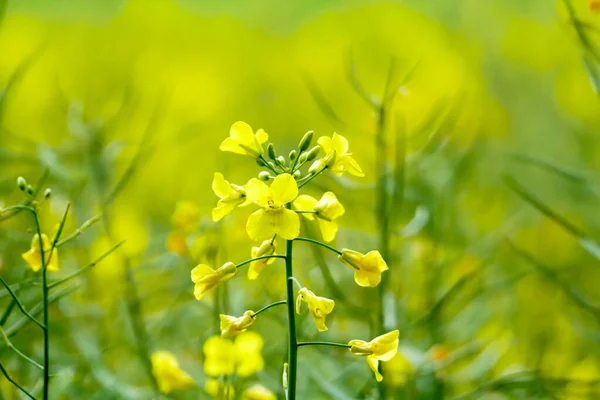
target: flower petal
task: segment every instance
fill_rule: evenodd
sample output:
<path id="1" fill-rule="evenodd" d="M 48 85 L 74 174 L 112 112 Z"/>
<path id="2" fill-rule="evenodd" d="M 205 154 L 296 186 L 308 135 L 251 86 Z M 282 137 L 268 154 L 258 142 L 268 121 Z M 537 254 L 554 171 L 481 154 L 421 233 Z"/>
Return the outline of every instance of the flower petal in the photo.
<path id="1" fill-rule="evenodd" d="M 294 208 L 298 210 L 309 211 L 313 210 L 317 203 L 317 200 L 311 196 L 307 195 L 300 195 L 294 200 L 293 204 Z M 314 215 L 310 213 L 303 213 L 302 215 L 309 220 L 314 220 Z"/>
<path id="2" fill-rule="evenodd" d="M 265 239 L 272 236 L 277 233 L 276 222 L 274 221 L 276 214 L 269 214 L 262 209 L 259 209 L 249 216 L 246 227 L 247 232 L 250 238 L 257 241 Z M 285 210 L 292 213 L 297 219 L 297 215 L 291 211 Z"/>
<path id="3" fill-rule="evenodd" d="M 378 368 L 379 362 L 376 357 L 372 356 L 368 356 L 367 358 L 367 362 L 370 368 L 375 374 L 377 382 L 381 382 L 383 380 L 383 376 L 379 373 Z"/>
<path id="4" fill-rule="evenodd" d="M 221 144 L 219 148 L 222 152 L 223 151 L 231 152 L 242 155 L 246 155 L 247 151 L 243 149 L 239 146 L 238 142 L 231 138 L 226 138 Z"/>
<path id="5" fill-rule="evenodd" d="M 298 195 L 298 187 L 296 182 L 292 175 L 288 174 L 283 174 L 276 177 L 271 185 L 270 189 L 272 198 L 276 205 L 281 206 L 293 201 Z"/>
<path id="6" fill-rule="evenodd" d="M 336 133 L 334 133 L 332 137 L 332 141 L 331 142 L 333 149 L 334 150 L 335 150 L 338 157 L 342 156 L 346 154 L 347 154 L 349 146 L 347 139 L 343 136 Z"/>
<path id="7" fill-rule="evenodd" d="M 249 200 L 259 206 L 264 208 L 268 207 L 268 201 L 271 197 L 272 190 L 263 182 L 253 177 L 247 184 L 245 188 L 246 190 L 246 195 Z"/>
<path id="8" fill-rule="evenodd" d="M 286 209 L 282 209 L 278 214 L 272 214 L 275 220 L 276 220 L 274 228 L 276 233 L 283 238 L 288 240 L 292 240 L 299 236 L 300 230 L 300 221 L 298 215 L 294 212 L 290 210 Z"/>
<path id="9" fill-rule="evenodd" d="M 336 222 L 319 219 L 319 221 L 318 219 L 319 225 L 323 238 L 324 242 L 330 242 L 334 240 L 336 236 L 338 229 L 338 225 Z"/>
<path id="10" fill-rule="evenodd" d="M 242 121 L 238 121 L 231 126 L 230 131 L 230 137 L 235 140 L 248 147 L 252 147 L 254 140 L 254 136 L 253 131 L 250 125 Z"/>
<path id="11" fill-rule="evenodd" d="M 223 174 L 216 172 L 213 179 L 212 185 L 212 189 L 216 195 L 220 198 L 226 198 L 230 196 L 233 191 L 230 184 L 224 178 Z"/>

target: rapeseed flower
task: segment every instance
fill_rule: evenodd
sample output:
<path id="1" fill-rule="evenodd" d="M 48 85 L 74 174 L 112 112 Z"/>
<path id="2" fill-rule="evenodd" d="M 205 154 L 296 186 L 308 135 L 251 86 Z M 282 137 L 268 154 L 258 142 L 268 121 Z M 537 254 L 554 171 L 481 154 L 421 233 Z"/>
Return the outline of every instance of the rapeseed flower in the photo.
<path id="1" fill-rule="evenodd" d="M 243 392 L 242 396 L 242 400 L 277 400 L 277 397 L 274 392 L 263 386 L 259 384 L 254 384 L 249 387 Z"/>
<path id="2" fill-rule="evenodd" d="M 352 340 L 348 343 L 350 352 L 356 356 L 366 356 L 368 365 L 374 373 L 378 382 L 382 381 L 383 377 L 378 370 L 379 361 L 389 361 L 396 355 L 399 342 L 399 333 L 398 329 L 377 337 L 369 342 L 361 340 Z"/>
<path id="3" fill-rule="evenodd" d="M 38 271 L 43 268 L 42 261 L 42 257 L 40 243 L 40 236 L 36 233 L 32 238 L 30 250 L 22 254 L 22 257 L 34 272 Z M 56 248 L 53 249 L 52 254 L 49 253 L 52 247 L 51 243 L 47 235 L 43 234 L 41 236 L 42 245 L 44 250 L 44 259 L 46 263 L 47 271 L 60 271 L 58 252 Z"/>
<path id="4" fill-rule="evenodd" d="M 236 206 L 243 206 L 250 203 L 247 201 L 245 188 L 241 186 L 229 183 L 222 174 L 217 172 L 214 176 L 212 184 L 212 189 L 219 199 L 216 207 L 212 211 L 212 217 L 213 221 L 217 222 L 234 210 Z"/>
<path id="5" fill-rule="evenodd" d="M 204 344 L 203 349 L 205 357 L 204 366 L 205 373 L 210 376 L 230 375 L 235 373 L 241 377 L 247 377 L 260 371 L 264 368 L 264 360 L 261 353 L 264 344 L 264 340 L 258 333 L 252 332 L 243 332 L 236 337 L 234 341 L 218 336 L 210 337 Z"/>
<path id="6" fill-rule="evenodd" d="M 198 301 L 202 299 L 204 295 L 215 287 L 221 282 L 231 279 L 237 271 L 236 265 L 230 262 L 228 262 L 216 270 L 211 269 L 207 264 L 201 264 L 195 267 L 191 272 L 191 281 L 195 284 L 194 291 L 194 295 Z"/>
<path id="7" fill-rule="evenodd" d="M 275 253 L 275 241 L 270 239 L 266 239 L 260 246 L 253 246 L 251 250 L 251 258 L 255 258 L 263 256 L 274 255 Z M 248 275 L 247 275 L 250 280 L 255 280 L 265 267 L 275 262 L 276 258 L 267 258 L 251 262 L 248 271 Z"/>
<path id="8" fill-rule="evenodd" d="M 363 177 L 364 173 L 356 161 L 348 151 L 349 147 L 348 140 L 343 136 L 335 133 L 330 137 L 323 136 L 318 139 L 318 143 L 326 154 L 326 156 L 334 155 L 326 165 L 330 171 L 339 176 L 343 175 L 345 172 L 358 177 Z M 314 163 L 319 163 L 319 159 Z M 311 168 L 314 171 L 313 165 Z"/>
<path id="9" fill-rule="evenodd" d="M 231 126 L 230 131 L 230 136 L 223 141 L 220 146 L 220 150 L 248 156 L 256 158 L 264 154 L 264 150 L 262 146 L 268 139 L 268 134 L 263 129 L 259 129 L 255 134 L 250 125 L 242 121 L 238 121 Z"/>
<path id="10" fill-rule="evenodd" d="M 342 249 L 342 254 L 338 256 L 338 259 L 355 270 L 354 278 L 356 283 L 360 286 L 365 287 L 375 287 L 381 282 L 381 274 L 385 271 L 389 269 L 386 263 L 383 259 L 379 251 L 371 251 L 366 254 L 359 253 L 359 252 L 347 249 Z"/>
<path id="11" fill-rule="evenodd" d="M 194 382 L 193 378 L 188 373 L 181 369 L 175 356 L 171 353 L 167 351 L 158 351 L 153 353 L 151 357 L 152 371 L 158 384 L 159 390 L 161 393 L 168 394 L 177 389 L 184 389 L 193 386 Z"/>
<path id="12" fill-rule="evenodd" d="M 227 338 L 236 336 L 246 331 L 249 327 L 253 325 L 254 321 L 253 314 L 254 316 L 254 311 L 248 310 L 240 317 L 236 317 L 223 314 L 220 314 L 220 324 L 221 336 Z"/>
<path id="13" fill-rule="evenodd" d="M 334 240 L 338 230 L 338 225 L 335 220 L 340 217 L 345 213 L 345 209 L 333 192 L 325 192 L 319 201 L 308 195 L 299 195 L 293 204 L 296 209 L 306 211 L 314 211 L 314 214 L 308 213 L 301 213 L 306 219 L 313 221 L 315 216 L 318 218 L 319 225 L 323 238 L 326 242 L 330 242 Z"/>
<path id="14" fill-rule="evenodd" d="M 314 293 L 306 288 L 303 288 L 299 290 L 296 300 L 296 311 L 299 315 L 301 307 L 303 301 L 307 303 L 309 311 L 319 332 L 327 331 L 328 329 L 325 323 L 326 316 L 332 312 L 335 304 L 333 300 L 323 297 L 316 296 Z"/>

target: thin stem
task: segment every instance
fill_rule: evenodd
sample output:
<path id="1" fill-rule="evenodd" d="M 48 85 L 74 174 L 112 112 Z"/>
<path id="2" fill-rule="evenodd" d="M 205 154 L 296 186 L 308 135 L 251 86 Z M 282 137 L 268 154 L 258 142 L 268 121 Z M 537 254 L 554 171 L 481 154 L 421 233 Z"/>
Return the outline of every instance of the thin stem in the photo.
<path id="1" fill-rule="evenodd" d="M 298 286 L 299 290 L 303 288 L 303 287 L 298 280 L 299 279 L 294 278 L 296 277 L 291 277 L 291 278 L 297 286 Z"/>
<path id="2" fill-rule="evenodd" d="M 262 259 L 277 258 L 286 259 L 286 256 L 280 255 L 268 255 L 264 256 L 261 256 L 244 261 L 236 265 L 236 268 L 239 268 L 243 266 L 252 262 L 257 261 Z"/>
<path id="3" fill-rule="evenodd" d="M 11 378 L 2 364 L 1 362 L 0 365 L 0 370 L 7 379 L 8 380 L 15 386 L 31 399 L 36 400 L 37 400 L 34 396 L 19 384 Z"/>
<path id="4" fill-rule="evenodd" d="M 317 212 L 318 211 L 310 210 L 292 210 L 298 214 L 316 214 Z"/>
<path id="5" fill-rule="evenodd" d="M 1 276 L 0 278 L 0 283 L 2 283 L 5 287 L 10 295 L 11 295 L 17 306 L 23 314 L 33 322 L 39 326 L 40 328 L 45 329 L 45 326 L 41 323 L 28 312 L 27 312 L 22 304 L 19 300 L 15 293 L 13 291 L 4 280 Z"/>
<path id="6" fill-rule="evenodd" d="M 264 166 L 269 169 L 274 173 L 277 175 L 278 175 L 278 173 L 268 162 L 262 155 L 257 158 L 262 161 Z"/>
<path id="7" fill-rule="evenodd" d="M 306 179 L 302 180 L 298 186 L 298 189 L 300 189 L 326 170 L 327 168 L 327 166 L 325 166 L 319 171 L 313 174 L 308 176 Z"/>
<path id="8" fill-rule="evenodd" d="M 328 249 L 334 252 L 339 255 L 342 255 L 342 252 L 329 245 L 313 239 L 301 237 L 298 237 L 293 240 L 298 241 L 303 241 L 313 243 Z"/>
<path id="9" fill-rule="evenodd" d="M 85 222 L 78 228 L 73 232 L 64 238 L 64 239 L 57 242 L 56 245 L 57 248 L 62 246 L 67 243 L 81 235 L 85 230 L 97 222 L 101 220 L 102 215 L 98 214 Z"/>
<path id="10" fill-rule="evenodd" d="M 19 350 L 19 349 L 15 347 L 9 339 L 4 330 L 1 326 L 0 329 L 0 333 L 4 339 L 8 347 L 14 351 L 15 353 L 28 362 L 37 368 L 43 371 L 43 367 L 38 363 L 34 360 L 30 358 Z"/>
<path id="11" fill-rule="evenodd" d="M 288 357 L 288 383 L 287 400 L 296 400 L 296 387 L 297 365 L 297 359 L 298 345 L 296 333 L 296 325 L 294 305 L 293 271 L 292 260 L 292 256 L 293 240 L 286 240 L 286 286 L 287 298 L 288 328 L 289 332 L 288 337 L 289 342 Z"/>
<path id="12" fill-rule="evenodd" d="M 268 305 L 260 309 L 252 315 L 252 318 L 254 318 L 260 314 L 261 313 L 273 307 L 280 305 L 286 304 L 287 302 L 287 300 L 283 300 L 281 301 L 275 302 Z"/>
<path id="13" fill-rule="evenodd" d="M 48 285 L 48 289 L 51 289 L 64 283 L 87 271 L 89 269 L 95 266 L 101 261 L 120 247 L 125 241 L 123 240 L 114 246 L 98 258 L 92 262 L 83 267 L 71 274 L 65 277 L 60 279 L 53 282 Z"/>
<path id="14" fill-rule="evenodd" d="M 14 298 L 13 298 L 0 319 L 0 327 L 4 326 L 11 314 L 17 304 L 17 303 Z"/>
<path id="15" fill-rule="evenodd" d="M 298 347 L 305 346 L 330 346 L 335 347 L 350 348 L 351 346 L 347 344 L 330 342 L 320 341 L 311 341 L 307 342 L 300 342 L 298 343 Z"/>

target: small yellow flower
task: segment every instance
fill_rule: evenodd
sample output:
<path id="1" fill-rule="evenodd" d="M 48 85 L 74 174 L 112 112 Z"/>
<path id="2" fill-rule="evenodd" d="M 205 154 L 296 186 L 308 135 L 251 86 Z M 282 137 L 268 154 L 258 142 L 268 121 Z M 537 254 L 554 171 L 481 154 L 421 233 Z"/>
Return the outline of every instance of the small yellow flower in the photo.
<path id="1" fill-rule="evenodd" d="M 251 250 L 251 258 L 254 258 L 263 256 L 274 255 L 275 253 L 275 242 L 270 239 L 266 239 L 260 246 L 253 246 Z M 248 278 L 251 280 L 255 280 L 265 267 L 275 262 L 276 258 L 267 258 L 251 262 L 248 271 Z"/>
<path id="2" fill-rule="evenodd" d="M 234 344 L 236 359 L 236 373 L 241 377 L 247 377 L 256 373 L 264 369 L 264 360 L 261 353 L 264 343 L 262 336 L 257 333 L 252 331 L 248 331 L 243 333 L 236 337 Z"/>
<path id="3" fill-rule="evenodd" d="M 192 377 L 188 373 L 181 369 L 177 360 L 173 354 L 167 351 L 158 351 L 153 353 L 151 357 L 152 371 L 157 381 L 161 393 L 168 394 L 177 389 L 184 389 L 193 386 L 194 382 Z"/>
<path id="4" fill-rule="evenodd" d="M 234 210 L 236 206 L 244 206 L 249 204 L 246 197 L 246 192 L 243 186 L 232 184 L 225 180 L 224 176 L 220 173 L 215 173 L 212 185 L 212 189 L 219 199 L 217 207 L 213 208 L 212 213 L 213 221 L 217 222 Z"/>
<path id="5" fill-rule="evenodd" d="M 230 131 L 230 137 L 225 139 L 220 146 L 220 150 L 253 157 L 258 157 L 264 154 L 262 146 L 268 139 L 268 134 L 263 129 L 259 129 L 255 135 L 252 129 L 246 122 L 238 121 L 231 126 Z"/>
<path id="6" fill-rule="evenodd" d="M 32 239 L 30 250 L 22 254 L 22 257 L 34 272 L 39 271 L 42 267 L 42 259 L 40 243 L 38 234 L 35 234 Z M 43 234 L 41 236 L 44 252 L 44 258 L 47 265 L 47 271 L 58 271 L 60 270 L 58 254 L 58 250 L 55 248 L 50 256 L 50 251 L 52 247 L 51 243 L 47 235 Z"/>
<path id="7" fill-rule="evenodd" d="M 220 314 L 220 322 L 221 336 L 227 338 L 236 336 L 246 331 L 249 327 L 253 325 L 254 321 L 253 317 L 254 313 L 252 310 L 248 310 L 240 317 L 236 317 L 223 314 Z"/>
<path id="8" fill-rule="evenodd" d="M 185 234 L 179 231 L 173 231 L 168 234 L 166 241 L 166 246 L 167 250 L 178 255 L 183 256 L 187 254 L 188 248 L 186 242 L 187 238 Z"/>
<path id="9" fill-rule="evenodd" d="M 295 208 L 299 210 L 310 211 L 314 211 L 316 214 L 306 213 L 301 213 L 304 217 L 312 221 L 316 215 L 318 219 L 319 224 L 324 240 L 327 242 L 334 240 L 338 229 L 338 224 L 334 221 L 345 213 L 345 209 L 333 192 L 325 192 L 319 201 L 308 195 L 299 195 L 293 204 Z"/>
<path id="10" fill-rule="evenodd" d="M 175 210 L 171 218 L 171 222 L 174 228 L 181 231 L 186 232 L 190 232 L 196 229 L 200 222 L 201 216 L 199 208 L 193 203 L 189 201 L 181 201 L 176 204 Z"/>
<path id="11" fill-rule="evenodd" d="M 261 208 L 249 216 L 246 227 L 249 236 L 254 240 L 262 240 L 271 237 L 276 234 L 285 239 L 291 240 L 295 238 L 299 235 L 300 227 L 299 217 L 296 213 L 286 208 L 286 205 L 294 200 L 298 194 L 298 187 L 296 182 L 290 174 L 283 174 L 276 177 L 273 181 L 270 187 L 263 182 L 255 178 L 249 181 L 246 187 L 246 192 L 249 200 L 256 204 Z"/>
<path id="12" fill-rule="evenodd" d="M 216 270 L 211 269 L 208 265 L 202 264 L 195 267 L 191 272 L 191 277 L 192 281 L 195 285 L 194 290 L 194 295 L 198 301 L 202 299 L 204 295 L 215 287 L 221 282 L 232 278 L 235 274 L 237 270 L 236 265 L 230 262 L 228 262 Z"/>
<path id="13" fill-rule="evenodd" d="M 218 379 L 210 378 L 206 382 L 205 387 L 205 391 L 212 397 L 216 399 L 225 400 L 233 400 L 235 397 L 235 392 L 234 388 L 232 384 L 226 384 Z"/>
<path id="14" fill-rule="evenodd" d="M 342 249 L 342 254 L 337 258 L 342 262 L 355 270 L 354 278 L 356 283 L 360 286 L 365 287 L 375 287 L 381 282 L 381 274 L 385 271 L 389 269 L 386 263 L 383 259 L 378 251 L 369 251 L 366 255 L 349 249 Z"/>
<path id="15" fill-rule="evenodd" d="M 396 355 L 399 342 L 399 333 L 398 329 L 377 337 L 369 342 L 361 340 L 352 340 L 348 343 L 350 352 L 356 356 L 366 356 L 368 365 L 375 374 L 378 382 L 383 381 L 383 376 L 379 373 L 378 368 L 379 361 L 389 361 Z"/>
<path id="16" fill-rule="evenodd" d="M 204 370 L 207 375 L 216 377 L 217 376 L 234 374 L 235 368 L 235 350 L 233 342 L 219 336 L 212 336 L 206 340 L 203 346 L 203 350 L 205 358 L 204 363 Z"/>
<path id="17" fill-rule="evenodd" d="M 259 384 L 254 384 L 249 387 L 244 391 L 242 396 L 242 400 L 277 400 L 277 397 L 274 392 L 263 386 Z"/>
<path id="18" fill-rule="evenodd" d="M 428 354 L 434 362 L 442 362 L 446 361 L 449 357 L 450 356 L 450 352 L 446 347 L 442 345 L 437 344 L 433 346 L 432 346 L 428 352 Z"/>
<path id="19" fill-rule="evenodd" d="M 332 137 L 319 137 L 318 142 L 327 155 L 333 154 L 335 155 L 326 165 L 332 172 L 339 176 L 346 172 L 357 177 L 363 177 L 364 173 L 356 161 L 348 151 L 349 146 L 346 138 L 336 133 L 334 133 Z M 320 159 L 315 162 L 318 163 Z"/>
<path id="20" fill-rule="evenodd" d="M 303 288 L 299 290 L 296 300 L 296 312 L 300 314 L 301 305 L 303 301 L 307 303 L 309 311 L 319 332 L 327 331 L 328 329 L 325 324 L 325 317 L 332 312 L 335 304 L 333 300 L 326 298 L 317 296 L 311 291 L 306 288 Z"/>

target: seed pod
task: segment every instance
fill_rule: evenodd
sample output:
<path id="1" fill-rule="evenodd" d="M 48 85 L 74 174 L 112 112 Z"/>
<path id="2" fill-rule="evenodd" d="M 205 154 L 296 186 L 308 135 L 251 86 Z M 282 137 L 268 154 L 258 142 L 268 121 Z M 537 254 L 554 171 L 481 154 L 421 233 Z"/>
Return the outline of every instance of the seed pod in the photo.
<path id="1" fill-rule="evenodd" d="M 302 138 L 300 142 L 299 143 L 299 150 L 301 153 L 307 150 L 310 146 L 313 136 L 313 131 L 308 131 Z"/>

